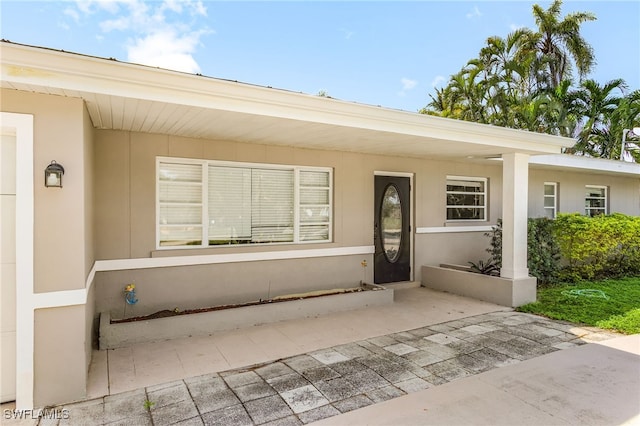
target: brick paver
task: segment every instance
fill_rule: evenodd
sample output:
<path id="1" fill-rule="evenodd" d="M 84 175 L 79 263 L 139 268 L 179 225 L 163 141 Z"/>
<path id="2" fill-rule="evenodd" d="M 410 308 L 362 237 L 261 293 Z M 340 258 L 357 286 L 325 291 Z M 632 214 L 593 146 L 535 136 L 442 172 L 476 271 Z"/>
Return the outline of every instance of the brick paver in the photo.
<path id="1" fill-rule="evenodd" d="M 490 370 L 570 347 L 618 336 L 598 329 L 578 328 L 571 324 L 522 313 L 501 311 L 424 327 L 337 346 L 260 365 L 182 380 L 89 401 L 58 407 L 68 410 L 69 418 L 60 420 L 59 425 L 103 424 L 152 425 L 178 424 L 209 425 L 260 425 L 264 424 L 301 425 Z"/>

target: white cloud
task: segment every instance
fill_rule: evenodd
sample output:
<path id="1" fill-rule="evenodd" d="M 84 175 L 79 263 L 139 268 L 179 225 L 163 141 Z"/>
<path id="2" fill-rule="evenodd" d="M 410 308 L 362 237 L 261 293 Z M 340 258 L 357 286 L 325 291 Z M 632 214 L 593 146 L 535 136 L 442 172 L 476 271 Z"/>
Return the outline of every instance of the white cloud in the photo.
<path id="1" fill-rule="evenodd" d="M 180 36 L 169 32 L 156 32 L 158 33 L 150 34 L 143 38 L 137 38 L 132 44 L 127 47 L 129 61 L 142 64 L 192 73 L 200 72 L 200 68 L 192 55 L 198 42 L 200 35 L 193 33 Z"/>
<path id="2" fill-rule="evenodd" d="M 340 31 L 344 33 L 344 36 L 347 40 L 351 38 L 355 33 L 356 32 L 345 29 L 341 29 Z"/>
<path id="3" fill-rule="evenodd" d="M 80 15 L 77 10 L 76 10 L 72 8 L 66 8 L 63 13 L 68 16 L 72 18 L 76 23 L 78 23 L 80 19 Z"/>
<path id="4" fill-rule="evenodd" d="M 482 16 L 482 14 L 478 8 L 477 6 L 474 6 L 473 10 L 465 15 L 469 19 L 477 18 Z"/>
<path id="5" fill-rule="evenodd" d="M 434 88 L 442 83 L 446 82 L 447 80 L 444 76 L 440 75 L 438 75 L 432 80 L 431 84 L 432 88 L 433 86 Z"/>
<path id="6" fill-rule="evenodd" d="M 110 15 L 99 22 L 99 27 L 104 34 L 114 31 L 127 33 L 128 37 L 125 47 L 128 54 L 127 61 L 192 73 L 200 72 L 200 68 L 193 56 L 200 42 L 200 38 L 211 31 L 205 28 L 197 28 L 195 23 L 198 16 L 206 16 L 207 12 L 202 0 L 169 0 L 144 2 L 144 0 L 77 0 L 77 9 L 66 13 L 75 19 L 74 12 L 77 17 L 79 12 L 86 15 L 101 14 Z"/>
<path id="7" fill-rule="evenodd" d="M 405 77 L 404 77 L 400 79 L 400 81 L 402 85 L 402 90 L 397 94 L 400 96 L 405 96 L 407 91 L 409 91 L 413 89 L 417 86 L 418 82 L 416 80 L 412 80 Z"/>
<path id="8" fill-rule="evenodd" d="M 410 90 L 414 88 L 417 84 L 417 81 L 408 79 L 409 78 L 403 78 L 402 77 L 401 82 L 403 86 L 403 91 Z"/>

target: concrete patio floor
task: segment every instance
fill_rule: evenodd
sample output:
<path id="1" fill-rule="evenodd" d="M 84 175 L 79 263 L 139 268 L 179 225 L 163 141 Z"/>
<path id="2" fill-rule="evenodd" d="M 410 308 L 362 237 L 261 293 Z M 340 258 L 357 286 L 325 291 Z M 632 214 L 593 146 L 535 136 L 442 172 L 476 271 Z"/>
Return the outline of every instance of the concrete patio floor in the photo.
<path id="1" fill-rule="evenodd" d="M 421 288 L 398 289 L 394 305 L 296 321 L 289 321 L 195 339 L 181 339 L 95 353 L 90 377 L 94 399 L 55 407 L 68 414 L 68 418 L 53 422 L 41 420 L 39 424 L 120 424 L 134 425 L 189 424 L 294 424 L 299 425 L 319 421 L 330 424 L 613 424 L 609 420 L 636 421 L 640 402 L 639 339 L 633 342 L 627 337 L 516 312 L 498 306 Z M 585 343 L 604 341 L 615 342 L 624 340 L 626 347 L 636 345 L 634 351 Z M 593 399 L 604 401 L 608 406 L 599 408 Z M 150 410 L 145 409 L 145 400 L 154 403 Z M 19 424 L 38 424 L 33 420 Z"/>
<path id="2" fill-rule="evenodd" d="M 249 366 L 365 339 L 495 311 L 509 311 L 509 308 L 468 298 L 418 287 L 417 283 L 412 285 L 401 285 L 395 289 L 393 304 L 367 308 L 316 317 L 266 324 L 261 326 L 216 333 L 210 336 L 185 338 L 133 345 L 126 348 L 103 351 L 94 350 L 89 372 L 88 398 L 94 398 L 195 376 Z"/>

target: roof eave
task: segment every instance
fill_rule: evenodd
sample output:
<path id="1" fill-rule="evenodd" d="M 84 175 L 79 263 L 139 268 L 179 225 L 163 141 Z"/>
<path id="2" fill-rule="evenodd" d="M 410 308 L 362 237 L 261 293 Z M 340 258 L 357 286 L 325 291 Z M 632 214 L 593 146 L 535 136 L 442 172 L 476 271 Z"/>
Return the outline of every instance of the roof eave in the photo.
<path id="1" fill-rule="evenodd" d="M 571 169 L 575 170 L 588 171 L 601 174 L 622 175 L 640 178 L 640 164 L 636 163 L 598 158 L 594 158 L 565 154 L 559 154 L 555 155 L 542 155 L 531 157 L 529 163 L 535 167 L 539 168 L 556 169 Z"/>
<path id="2" fill-rule="evenodd" d="M 498 154 L 515 150 L 532 154 L 560 153 L 562 147 L 573 146 L 574 140 L 567 138 L 468 122 L 349 102 L 328 98 L 173 71 L 53 50 L 2 42 L 2 78 L 25 84 L 51 86 L 73 91 L 83 91 L 101 94 L 243 113 L 401 134 L 473 144 L 494 145 Z"/>

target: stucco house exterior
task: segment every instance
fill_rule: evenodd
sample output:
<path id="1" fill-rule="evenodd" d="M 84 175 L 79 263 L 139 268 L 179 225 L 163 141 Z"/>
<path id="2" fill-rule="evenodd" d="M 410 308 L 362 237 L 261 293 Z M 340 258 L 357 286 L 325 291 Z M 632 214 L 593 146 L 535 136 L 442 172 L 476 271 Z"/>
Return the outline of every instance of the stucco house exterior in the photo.
<path id="1" fill-rule="evenodd" d="M 562 148 L 574 145 L 571 139 L 422 115 L 47 49 L 4 42 L 0 44 L 1 66 L 0 119 L 2 130 L 2 399 L 15 399 L 19 409 L 83 399 L 99 313 L 122 311 L 124 286 L 135 282 L 140 302 L 134 307 L 140 315 L 176 307 L 183 309 L 243 302 L 287 294 L 355 286 L 361 281 L 383 284 L 423 281 L 422 265 L 463 264 L 486 257 L 487 238 L 483 235 L 500 217 L 504 223 L 502 276 L 514 290 L 513 306 L 535 299 L 535 278 L 529 277 L 526 259 L 526 219 L 563 212 L 640 214 L 640 165 L 560 155 Z M 63 166 L 62 187 L 47 187 L 42 175 L 53 160 Z"/>

